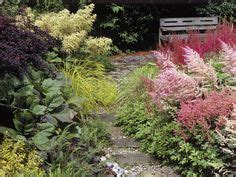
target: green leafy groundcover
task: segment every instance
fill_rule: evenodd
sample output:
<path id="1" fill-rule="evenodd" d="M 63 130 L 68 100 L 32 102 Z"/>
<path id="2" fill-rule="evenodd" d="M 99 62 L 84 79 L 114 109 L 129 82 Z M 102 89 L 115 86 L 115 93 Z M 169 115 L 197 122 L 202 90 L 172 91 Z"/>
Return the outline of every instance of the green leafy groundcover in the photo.
<path id="1" fill-rule="evenodd" d="M 215 143 L 213 139 L 211 144 L 202 140 L 200 136 L 192 137 L 190 142 L 185 142 L 183 138 L 175 134 L 179 127 L 179 125 L 171 120 L 171 118 L 167 115 L 160 115 L 157 113 L 149 113 L 147 110 L 146 104 L 141 101 L 135 101 L 127 103 L 120 108 L 117 125 L 122 127 L 125 133 L 139 140 L 141 144 L 141 149 L 146 152 L 151 154 L 160 159 L 163 164 L 169 165 L 173 167 L 179 173 L 184 176 L 199 176 L 213 173 L 212 168 L 219 169 L 225 166 L 223 162 L 227 157 L 222 156 L 219 149 Z"/>
<path id="2" fill-rule="evenodd" d="M 122 103 L 118 111 L 118 118 L 116 124 L 122 128 L 126 134 L 139 140 L 141 144 L 141 149 L 145 152 L 151 154 L 158 159 L 164 164 L 170 166 L 183 176 L 190 176 L 188 177 L 199 176 L 214 175 L 215 172 L 218 172 L 225 168 L 231 157 L 222 153 L 222 151 L 219 147 L 216 134 L 214 131 L 209 132 L 210 141 L 206 139 L 200 134 L 190 135 L 187 141 L 183 138 L 180 124 L 175 120 L 176 116 L 176 110 L 171 106 L 167 111 L 163 112 L 159 111 L 157 107 L 148 99 L 150 99 L 145 90 L 144 84 L 140 78 L 144 76 L 154 79 L 156 71 L 153 74 L 153 67 L 147 65 L 134 71 L 134 72 L 127 76 L 126 80 L 134 79 L 136 82 L 124 82 L 121 88 L 125 88 L 121 91 L 120 98 Z M 137 95 L 132 99 L 126 99 L 126 97 L 133 94 Z M 137 81 L 138 77 L 140 81 Z"/>

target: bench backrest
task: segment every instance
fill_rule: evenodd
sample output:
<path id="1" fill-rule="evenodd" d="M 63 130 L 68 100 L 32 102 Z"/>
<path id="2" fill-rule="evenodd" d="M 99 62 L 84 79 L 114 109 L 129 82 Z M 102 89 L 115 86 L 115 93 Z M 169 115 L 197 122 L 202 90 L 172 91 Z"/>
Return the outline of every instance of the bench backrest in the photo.
<path id="1" fill-rule="evenodd" d="M 161 46 L 161 40 L 163 40 L 167 41 L 168 39 L 170 42 L 173 36 L 173 35 L 177 35 L 178 37 L 182 39 L 186 39 L 188 37 L 188 33 L 187 31 L 191 30 L 195 30 L 199 31 L 200 34 L 199 35 L 201 38 L 205 36 L 207 34 L 203 33 L 201 33 L 207 30 L 214 30 L 217 28 L 218 22 L 218 17 L 188 17 L 186 18 L 161 18 L 160 20 L 159 39 L 159 46 Z"/>
<path id="2" fill-rule="evenodd" d="M 187 26 L 185 27 L 192 26 L 208 26 L 212 25 L 213 26 L 218 24 L 218 17 L 188 17 L 186 18 L 161 18 L 160 21 L 160 27 L 179 27 Z"/>

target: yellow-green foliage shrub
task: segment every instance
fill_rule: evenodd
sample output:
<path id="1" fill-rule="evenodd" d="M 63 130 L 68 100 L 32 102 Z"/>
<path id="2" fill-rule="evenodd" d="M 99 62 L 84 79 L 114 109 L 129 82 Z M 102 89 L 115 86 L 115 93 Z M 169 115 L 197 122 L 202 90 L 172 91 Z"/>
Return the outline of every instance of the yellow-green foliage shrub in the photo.
<path id="1" fill-rule="evenodd" d="M 117 89 L 116 84 L 113 83 L 110 78 L 105 75 L 104 66 L 100 64 L 96 63 L 86 62 L 87 63 L 79 64 L 74 64 L 66 63 L 64 68 L 63 69 L 63 73 L 64 71 L 66 77 L 70 79 L 72 82 L 72 86 L 76 92 L 77 95 L 85 98 L 85 100 L 83 104 L 83 109 L 84 113 L 87 113 L 91 111 L 97 110 L 102 107 L 106 108 L 110 106 L 116 101 L 117 95 Z"/>
<path id="2" fill-rule="evenodd" d="M 6 137 L 0 146 L 0 176 L 12 176 L 16 174 L 26 174 L 24 173 L 31 174 L 36 174 L 40 175 L 44 173 L 40 167 L 41 166 L 43 161 L 42 160 L 38 154 L 37 151 L 27 148 L 23 141 L 17 141 L 7 138 Z"/>
<path id="3" fill-rule="evenodd" d="M 96 15 L 92 13 L 94 8 L 94 4 L 89 4 L 91 5 L 86 6 L 82 9 L 78 10 L 75 14 L 71 13 L 67 10 L 63 10 L 57 13 L 53 12 L 41 15 L 36 19 L 35 24 L 42 29 L 47 31 L 53 36 L 61 40 L 63 47 L 66 52 L 71 53 L 78 51 L 82 51 L 87 53 L 93 56 L 100 55 L 105 55 L 109 52 L 112 41 L 111 39 L 103 37 L 104 38 L 95 38 L 88 35 L 90 31 L 91 32 L 93 24 L 96 19 Z"/>

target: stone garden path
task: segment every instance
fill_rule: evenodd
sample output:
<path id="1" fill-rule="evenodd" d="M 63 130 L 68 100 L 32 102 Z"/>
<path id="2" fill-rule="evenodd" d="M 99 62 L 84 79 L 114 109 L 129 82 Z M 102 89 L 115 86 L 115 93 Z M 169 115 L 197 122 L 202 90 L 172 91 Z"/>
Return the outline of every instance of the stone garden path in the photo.
<path id="1" fill-rule="evenodd" d="M 131 177 L 180 177 L 175 174 L 171 168 L 161 166 L 157 161 L 148 155 L 145 154 L 139 151 L 139 143 L 132 138 L 127 137 L 123 135 L 121 128 L 113 126 L 116 118 L 116 113 L 103 113 L 101 116 L 102 120 L 107 123 L 109 127 L 109 131 L 111 135 L 112 146 L 111 146 L 105 150 L 107 155 L 103 158 L 106 160 L 110 160 L 117 163 L 121 167 L 125 170 L 126 176 Z M 128 73 L 132 71 L 136 68 L 146 63 L 154 60 L 154 56 L 150 53 L 140 55 L 140 54 L 135 55 L 117 56 L 112 58 L 112 62 L 116 69 L 110 73 L 114 80 L 119 84 L 123 77 L 125 77 Z M 118 175 L 111 175 L 108 177 L 116 176 L 120 176 Z"/>

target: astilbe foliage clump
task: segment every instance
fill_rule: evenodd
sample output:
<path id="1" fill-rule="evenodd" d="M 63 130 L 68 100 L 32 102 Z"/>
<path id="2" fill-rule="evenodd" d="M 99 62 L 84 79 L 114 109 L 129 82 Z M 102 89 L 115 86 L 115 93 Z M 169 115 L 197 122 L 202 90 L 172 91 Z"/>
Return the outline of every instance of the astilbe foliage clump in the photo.
<path id="1" fill-rule="evenodd" d="M 206 133 L 213 129 L 218 128 L 216 129 L 222 128 L 220 127 L 224 125 L 224 121 L 222 121 L 221 117 L 225 117 L 229 118 L 231 115 L 233 110 L 233 106 L 236 102 L 232 97 L 230 93 L 229 94 L 225 91 L 219 93 L 215 92 L 210 93 L 205 99 L 201 98 L 196 99 L 181 103 L 180 109 L 177 114 L 178 120 L 181 124 L 181 125 L 190 130 L 192 130 L 198 126 L 199 127 Z"/>
<path id="2" fill-rule="evenodd" d="M 3 73 L 13 73 L 18 74 L 24 72 L 31 63 L 35 67 L 41 69 L 51 69 L 42 58 L 48 51 L 55 47 L 59 47 L 59 43 L 45 32 L 34 26 L 30 24 L 30 22 L 25 21 L 24 27 L 19 28 L 16 24 L 16 21 L 0 14 L 0 68 Z"/>

